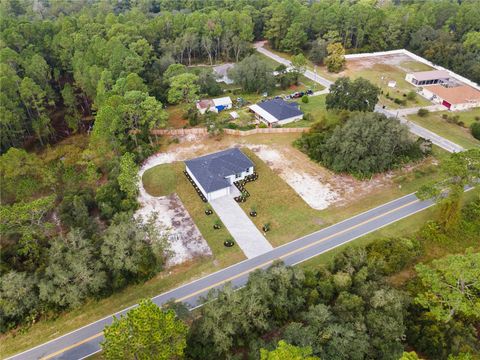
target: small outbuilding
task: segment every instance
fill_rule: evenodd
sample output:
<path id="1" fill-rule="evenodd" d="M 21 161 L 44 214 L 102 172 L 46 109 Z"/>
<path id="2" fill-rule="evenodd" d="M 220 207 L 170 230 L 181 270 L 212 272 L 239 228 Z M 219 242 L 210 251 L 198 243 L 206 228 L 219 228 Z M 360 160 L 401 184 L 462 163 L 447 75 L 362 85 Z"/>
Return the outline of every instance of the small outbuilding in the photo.
<path id="1" fill-rule="evenodd" d="M 256 119 L 263 122 L 269 126 L 278 125 L 283 125 L 303 118 L 303 112 L 299 109 L 299 105 L 294 102 L 287 102 L 282 99 L 274 99 L 261 102 L 250 106 L 250 110 L 255 114 Z"/>
<path id="2" fill-rule="evenodd" d="M 230 97 L 221 97 L 223 98 L 209 99 L 205 99 L 197 101 L 196 106 L 200 113 L 203 114 L 208 111 L 217 113 L 223 110 L 230 109 L 232 108 L 232 101 Z"/>
<path id="3" fill-rule="evenodd" d="M 202 193 L 208 201 L 233 193 L 234 182 L 242 180 L 247 176 L 254 174 L 254 164 L 239 148 L 232 148 L 226 150 L 203 156 L 193 159 L 185 161 L 186 171 L 196 184 Z"/>
<path id="4" fill-rule="evenodd" d="M 427 71 L 408 73 L 406 76 L 405 80 L 410 83 L 416 86 L 422 86 L 440 84 L 445 83 L 449 81 L 451 77 L 448 71 L 444 70 L 430 70 L 432 71 Z"/>

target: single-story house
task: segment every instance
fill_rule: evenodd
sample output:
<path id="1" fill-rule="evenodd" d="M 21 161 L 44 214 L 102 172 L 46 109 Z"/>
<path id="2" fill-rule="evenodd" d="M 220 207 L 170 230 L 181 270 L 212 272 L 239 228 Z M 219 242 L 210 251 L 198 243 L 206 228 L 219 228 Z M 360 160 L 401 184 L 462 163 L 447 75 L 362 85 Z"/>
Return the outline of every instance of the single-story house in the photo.
<path id="1" fill-rule="evenodd" d="M 405 78 L 406 81 L 416 86 L 421 86 L 439 84 L 448 82 L 451 77 L 448 71 L 444 70 L 430 70 L 432 71 L 427 71 L 408 73 Z"/>
<path id="2" fill-rule="evenodd" d="M 203 114 L 207 111 L 215 112 L 217 113 L 223 110 L 232 108 L 232 101 L 230 97 L 221 97 L 223 98 L 210 99 L 206 99 L 197 101 L 196 106 L 202 115 Z"/>
<path id="3" fill-rule="evenodd" d="M 464 110 L 472 108 L 480 107 L 480 91 L 467 85 L 450 86 L 438 85 L 429 86 L 423 87 L 422 92 L 423 96 L 432 101 L 443 105 L 450 110 L 455 111 Z"/>
<path id="4" fill-rule="evenodd" d="M 233 192 L 234 182 L 242 180 L 247 176 L 253 174 L 254 170 L 254 164 L 239 148 L 232 148 L 226 150 L 203 156 L 193 159 L 185 161 L 186 171 L 195 182 L 200 190 L 208 201 L 216 199 L 220 197 L 228 195 Z"/>
<path id="5" fill-rule="evenodd" d="M 233 63 L 228 63 L 212 67 L 215 74 L 217 83 L 218 82 L 223 82 L 226 84 L 232 84 L 234 81 L 228 77 L 228 71 L 235 66 L 234 65 Z"/>
<path id="6" fill-rule="evenodd" d="M 294 102 L 287 102 L 282 99 L 274 99 L 265 101 L 249 106 L 250 110 L 255 114 L 256 119 L 261 121 L 265 123 L 270 126 L 275 124 L 282 125 L 295 121 L 299 120 L 303 118 L 303 112 L 299 109 L 299 105 Z"/>

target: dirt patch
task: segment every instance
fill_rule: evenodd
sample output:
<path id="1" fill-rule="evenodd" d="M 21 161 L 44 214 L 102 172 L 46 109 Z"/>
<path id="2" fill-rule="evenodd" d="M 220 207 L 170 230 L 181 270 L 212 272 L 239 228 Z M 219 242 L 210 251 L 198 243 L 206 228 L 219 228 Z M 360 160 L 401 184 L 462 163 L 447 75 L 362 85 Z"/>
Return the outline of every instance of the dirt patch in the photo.
<path id="1" fill-rule="evenodd" d="M 431 159 L 414 165 L 410 165 L 400 170 L 375 176 L 368 180 L 361 181 L 349 175 L 336 174 L 323 167 L 309 159 L 306 155 L 291 145 L 291 141 L 278 141 L 279 137 L 274 136 L 259 138 L 254 136 L 241 138 L 226 136 L 220 139 L 213 139 L 207 136 L 196 135 L 190 140 L 186 137 L 182 137 L 179 144 L 170 144 L 167 152 L 155 155 L 148 160 L 142 169 L 151 167 L 160 164 L 183 160 L 232 147 L 247 147 L 253 151 L 277 174 L 286 182 L 314 209 L 321 210 L 331 206 L 344 206 L 359 200 L 367 195 L 393 185 L 393 179 L 400 171 L 404 174 L 413 171 Z"/>
<path id="2" fill-rule="evenodd" d="M 406 62 L 411 62 L 412 60 L 409 56 L 402 54 L 390 54 L 392 55 L 387 55 L 366 57 L 349 59 L 347 61 L 347 68 L 351 71 L 357 70 L 370 69 L 376 65 L 388 65 L 400 68 L 402 68 L 402 64 Z M 409 70 L 406 70 L 407 73 Z"/>
<path id="3" fill-rule="evenodd" d="M 159 197 L 155 197 L 148 194 L 144 188 L 141 180 L 145 171 L 155 166 L 189 158 L 194 150 L 199 147 L 194 145 L 187 148 L 178 148 L 178 151 L 173 151 L 157 154 L 149 158 L 143 165 L 139 173 L 139 195 L 138 200 L 140 204 L 140 209 L 135 213 L 145 219 L 149 219 L 152 215 L 156 215 L 156 223 L 167 238 L 170 248 L 171 253 L 167 262 L 167 266 L 172 266 L 180 264 L 200 256 L 208 256 L 212 255 L 212 251 L 205 240 L 178 196 L 175 194 Z"/>
<path id="4" fill-rule="evenodd" d="M 176 194 L 160 197 L 155 197 L 147 195 L 139 198 L 142 207 L 136 213 L 137 216 L 142 216 L 143 219 L 147 219 L 154 214 L 156 215 L 155 221 L 161 231 L 167 238 L 170 248 L 170 255 L 167 261 L 167 266 L 174 266 L 200 256 L 207 256 L 212 255 L 211 250 L 179 198 Z"/>

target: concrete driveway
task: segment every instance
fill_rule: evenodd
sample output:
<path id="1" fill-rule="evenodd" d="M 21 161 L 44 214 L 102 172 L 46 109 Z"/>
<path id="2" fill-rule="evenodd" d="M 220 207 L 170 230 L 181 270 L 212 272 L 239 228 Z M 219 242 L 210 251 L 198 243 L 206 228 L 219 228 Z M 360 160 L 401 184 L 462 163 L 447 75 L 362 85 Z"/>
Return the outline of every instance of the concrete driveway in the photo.
<path id="1" fill-rule="evenodd" d="M 235 200 L 229 195 L 210 201 L 211 206 L 217 214 L 247 258 L 252 258 L 272 250 L 273 248 L 267 240 L 257 228 Z"/>

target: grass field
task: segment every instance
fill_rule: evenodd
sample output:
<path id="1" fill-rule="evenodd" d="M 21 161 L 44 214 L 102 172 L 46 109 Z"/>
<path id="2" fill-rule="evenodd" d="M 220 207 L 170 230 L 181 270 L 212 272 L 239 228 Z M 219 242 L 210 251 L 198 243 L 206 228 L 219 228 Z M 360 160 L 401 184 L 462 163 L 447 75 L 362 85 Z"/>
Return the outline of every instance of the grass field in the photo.
<path id="1" fill-rule="evenodd" d="M 467 149 L 480 146 L 480 141 L 476 139 L 472 136 L 469 128 L 465 128 L 456 124 L 450 123 L 442 118 L 442 114 L 447 114 L 450 116 L 457 115 L 457 113 L 447 112 L 434 112 L 425 117 L 421 117 L 417 115 L 409 115 L 408 119 L 463 147 Z M 475 109 L 477 110 L 466 112 L 458 113 L 460 120 L 465 122 L 465 124 L 469 124 L 473 122 L 475 116 L 480 116 L 480 109 Z"/>
<path id="2" fill-rule="evenodd" d="M 277 246 L 317 230 L 320 226 L 318 219 L 318 212 L 307 205 L 301 197 L 284 181 L 276 174 L 260 159 L 249 149 L 242 149 L 249 158 L 254 162 L 259 178 L 253 182 L 247 183 L 246 188 L 251 195 L 246 202 L 240 204 L 244 211 L 248 214 L 253 206 L 258 214 L 256 218 L 249 217 L 255 224 L 260 229 L 265 223 L 271 223 L 271 231 L 266 233 L 266 237 L 273 246 Z"/>

